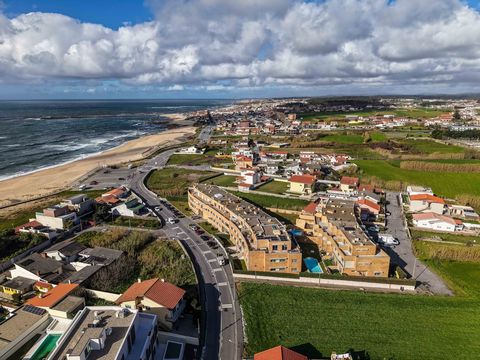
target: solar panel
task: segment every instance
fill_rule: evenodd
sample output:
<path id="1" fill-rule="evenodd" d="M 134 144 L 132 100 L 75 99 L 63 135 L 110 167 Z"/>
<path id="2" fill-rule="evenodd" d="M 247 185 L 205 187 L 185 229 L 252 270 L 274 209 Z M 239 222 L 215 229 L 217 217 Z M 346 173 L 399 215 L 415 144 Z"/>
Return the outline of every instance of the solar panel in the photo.
<path id="1" fill-rule="evenodd" d="M 22 310 L 36 315 L 44 315 L 46 312 L 46 310 L 30 305 L 25 305 Z"/>

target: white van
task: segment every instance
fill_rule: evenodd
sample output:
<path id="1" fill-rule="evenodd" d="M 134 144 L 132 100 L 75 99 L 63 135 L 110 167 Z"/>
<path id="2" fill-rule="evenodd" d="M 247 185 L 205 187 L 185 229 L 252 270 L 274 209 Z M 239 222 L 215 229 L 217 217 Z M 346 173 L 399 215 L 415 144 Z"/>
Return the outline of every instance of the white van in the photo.
<path id="1" fill-rule="evenodd" d="M 387 234 L 378 234 L 378 242 L 384 244 L 388 246 L 395 245 L 399 245 L 399 241 L 393 235 Z"/>

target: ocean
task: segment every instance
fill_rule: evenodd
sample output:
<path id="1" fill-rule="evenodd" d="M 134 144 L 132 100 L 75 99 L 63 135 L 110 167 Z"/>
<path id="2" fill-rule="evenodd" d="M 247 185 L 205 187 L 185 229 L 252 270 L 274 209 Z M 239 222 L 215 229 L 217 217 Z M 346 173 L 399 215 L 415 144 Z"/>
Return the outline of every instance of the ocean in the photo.
<path id="1" fill-rule="evenodd" d="M 130 100 L 92 101 L 0 101 L 0 180 L 5 179 L 55 166 L 87 157 L 117 146 L 127 141 L 146 135 L 166 130 L 169 120 L 161 115 L 176 113 L 180 113 L 213 108 L 230 104 L 230 100 Z"/>

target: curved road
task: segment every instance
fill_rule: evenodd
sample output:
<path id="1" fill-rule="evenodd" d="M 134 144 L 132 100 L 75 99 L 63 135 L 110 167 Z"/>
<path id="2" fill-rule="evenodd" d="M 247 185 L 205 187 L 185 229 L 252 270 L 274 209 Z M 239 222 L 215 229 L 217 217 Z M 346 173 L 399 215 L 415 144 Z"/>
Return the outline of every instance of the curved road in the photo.
<path id="1" fill-rule="evenodd" d="M 216 249 L 211 248 L 192 230 L 188 226 L 193 223 L 190 218 L 186 217 L 178 220 L 176 224 L 169 224 L 164 222 L 164 218 L 175 218 L 174 214 L 162 204 L 159 198 L 145 186 L 145 179 L 151 170 L 162 168 L 166 165 L 168 159 L 175 150 L 168 150 L 149 160 L 134 174 L 130 181 L 130 188 L 143 199 L 146 205 L 150 207 L 157 216 L 165 223 L 163 229 L 168 236 L 178 238 L 182 243 L 189 253 L 197 274 L 200 299 L 202 307 L 202 318 L 200 336 L 200 359 L 215 359 L 234 360 L 241 359 L 243 348 L 243 339 L 242 318 L 234 282 L 233 275 L 230 265 L 220 266 L 217 260 L 217 255 L 220 251 L 226 256 L 225 250 L 220 246 Z M 201 135 L 209 134 L 211 130 L 212 129 L 202 130 Z M 155 207 L 161 209 L 156 212 Z"/>

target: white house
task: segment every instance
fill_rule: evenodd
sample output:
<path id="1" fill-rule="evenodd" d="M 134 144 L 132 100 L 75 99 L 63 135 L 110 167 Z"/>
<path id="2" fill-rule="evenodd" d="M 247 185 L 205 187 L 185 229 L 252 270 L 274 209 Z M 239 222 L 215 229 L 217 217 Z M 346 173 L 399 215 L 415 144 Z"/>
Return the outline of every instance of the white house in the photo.
<path id="1" fill-rule="evenodd" d="M 410 201 L 409 210 L 412 212 L 432 212 L 440 215 L 444 213 L 445 207 L 445 202 L 443 199 L 430 194 L 415 194 L 410 196 Z"/>
<path id="2" fill-rule="evenodd" d="M 205 149 L 201 149 L 196 147 L 197 146 L 192 146 L 188 147 L 182 148 L 175 152 L 178 154 L 203 154 L 205 151 Z"/>
<path id="3" fill-rule="evenodd" d="M 112 209 L 112 213 L 115 215 L 125 216 L 129 217 L 133 217 L 140 214 L 141 212 L 145 207 L 145 205 L 139 202 L 138 198 L 134 198 L 113 208 Z"/>
<path id="4" fill-rule="evenodd" d="M 67 206 L 62 206 L 56 205 L 49 208 L 44 209 L 43 212 L 36 212 L 36 219 L 39 223 L 52 229 L 59 230 L 65 230 L 72 226 L 79 224 L 79 219 L 75 212 L 71 212 Z"/>
<path id="5" fill-rule="evenodd" d="M 425 194 L 433 195 L 433 192 L 431 188 L 419 186 L 411 185 L 412 186 L 407 186 L 407 192 L 408 196 L 416 195 Z"/>
<path id="6" fill-rule="evenodd" d="M 445 215 L 441 215 L 431 212 L 429 213 L 424 213 L 412 214 L 413 222 L 414 226 L 431 230 L 440 231 L 445 231 L 450 232 L 459 231 L 463 230 L 463 223 L 459 220 L 457 220 Z"/>

